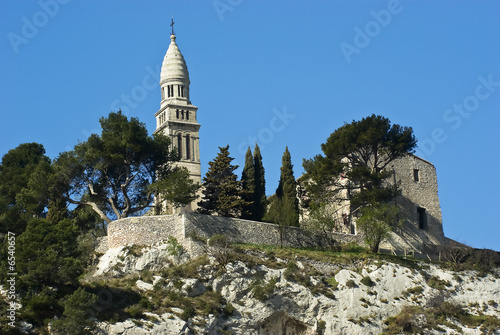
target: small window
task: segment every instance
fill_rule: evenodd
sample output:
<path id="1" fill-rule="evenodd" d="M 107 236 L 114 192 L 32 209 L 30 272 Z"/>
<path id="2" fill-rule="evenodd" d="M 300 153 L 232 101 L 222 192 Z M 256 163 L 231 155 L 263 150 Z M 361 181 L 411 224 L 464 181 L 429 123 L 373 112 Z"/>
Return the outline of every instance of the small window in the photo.
<path id="1" fill-rule="evenodd" d="M 179 119 L 179 111 L 177 108 L 176 113 L 176 119 Z"/>
<path id="2" fill-rule="evenodd" d="M 413 169 L 413 178 L 415 182 L 419 182 L 420 177 L 419 176 L 419 169 Z"/>
<path id="3" fill-rule="evenodd" d="M 425 208 L 418 207 L 417 210 L 418 215 L 418 219 L 419 229 L 427 229 L 427 217 Z"/>
<path id="4" fill-rule="evenodd" d="M 181 110 L 181 119 L 184 120 L 184 110 Z"/>
<path id="5" fill-rule="evenodd" d="M 182 160 L 182 136 L 180 133 L 177 135 L 178 145 L 178 150 L 179 156 Z"/>
<path id="6" fill-rule="evenodd" d="M 189 120 L 189 111 L 186 111 L 186 120 Z"/>
<path id="7" fill-rule="evenodd" d="M 184 97 L 184 88 L 182 84 L 180 87 L 180 93 L 181 97 Z"/>
<path id="8" fill-rule="evenodd" d="M 190 154 L 190 136 L 188 135 L 186 135 L 186 159 L 191 159 Z"/>

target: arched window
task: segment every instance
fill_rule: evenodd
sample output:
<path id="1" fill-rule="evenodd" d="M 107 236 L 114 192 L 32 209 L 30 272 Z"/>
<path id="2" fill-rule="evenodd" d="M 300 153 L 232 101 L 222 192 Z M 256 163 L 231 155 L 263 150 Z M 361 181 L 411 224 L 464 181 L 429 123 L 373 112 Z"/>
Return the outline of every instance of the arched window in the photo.
<path id="1" fill-rule="evenodd" d="M 190 135 L 186 135 L 186 159 L 191 159 L 190 154 Z"/>
<path id="2" fill-rule="evenodd" d="M 181 119 L 184 120 L 184 110 L 181 110 Z"/>
<path id="3" fill-rule="evenodd" d="M 186 120 L 189 120 L 189 113 L 190 115 L 189 111 L 186 111 Z"/>
<path id="4" fill-rule="evenodd" d="M 179 111 L 177 108 L 176 113 L 176 119 L 179 119 Z"/>
<path id="5" fill-rule="evenodd" d="M 182 160 L 182 134 L 179 133 L 177 136 L 178 148 L 179 156 Z"/>

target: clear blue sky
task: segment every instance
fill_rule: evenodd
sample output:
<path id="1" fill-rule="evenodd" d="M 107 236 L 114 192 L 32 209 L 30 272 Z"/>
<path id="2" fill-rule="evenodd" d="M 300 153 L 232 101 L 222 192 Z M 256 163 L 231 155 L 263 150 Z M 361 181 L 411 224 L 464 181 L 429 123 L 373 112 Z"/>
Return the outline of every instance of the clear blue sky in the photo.
<path id="1" fill-rule="evenodd" d="M 150 133 L 155 129 L 154 114 L 160 105 L 159 68 L 170 41 L 170 17 L 174 15 L 177 42 L 187 62 L 190 74 L 192 103 L 199 107 L 202 169 L 203 175 L 220 147 L 229 144 L 231 154 L 239 164 L 243 164 L 246 147 L 257 141 L 261 147 L 266 173 L 268 195 L 277 187 L 282 154 L 287 144 L 292 155 L 296 178 L 302 174 L 302 160 L 320 153 L 320 146 L 332 132 L 344 123 L 375 113 L 388 117 L 392 122 L 413 127 L 420 144 L 419 155 L 436 165 L 445 235 L 473 246 L 500 250 L 499 197 L 500 18 L 500 1 L 252 1 L 246 0 L 186 1 L 118 1 L 46 0 L 36 1 L 2 0 L 0 4 L 0 112 L 0 156 L 23 142 L 41 142 L 52 159 L 99 129 L 98 119 L 119 108 L 146 123 Z"/>

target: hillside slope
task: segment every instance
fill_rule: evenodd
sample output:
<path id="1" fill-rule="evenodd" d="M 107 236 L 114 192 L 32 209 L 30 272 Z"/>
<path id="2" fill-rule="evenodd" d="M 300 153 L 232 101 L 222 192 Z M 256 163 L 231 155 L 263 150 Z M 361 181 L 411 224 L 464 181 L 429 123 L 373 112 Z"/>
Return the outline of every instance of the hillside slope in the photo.
<path id="1" fill-rule="evenodd" d="M 99 322 L 99 328 L 106 334 L 348 334 L 412 333 L 447 334 L 500 334 L 500 278 L 498 269 L 488 274 L 470 270 L 454 272 L 439 265 L 394 257 L 366 255 L 355 253 L 339 253 L 285 249 L 268 249 L 242 246 L 234 250 L 227 249 L 207 250 L 210 255 L 191 260 L 171 256 L 165 244 L 152 247 L 129 247 L 109 250 L 102 258 L 92 282 L 102 287 L 130 290 L 139 295 L 138 303 L 125 309 L 131 317 L 121 322 Z"/>

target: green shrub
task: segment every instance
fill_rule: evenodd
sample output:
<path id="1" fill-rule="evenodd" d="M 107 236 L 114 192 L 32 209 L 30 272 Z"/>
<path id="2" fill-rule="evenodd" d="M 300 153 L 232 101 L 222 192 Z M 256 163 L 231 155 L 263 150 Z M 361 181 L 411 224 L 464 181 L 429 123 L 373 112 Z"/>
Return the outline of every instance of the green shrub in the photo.
<path id="1" fill-rule="evenodd" d="M 354 280 L 350 279 L 346 281 L 346 286 L 349 288 L 353 288 L 357 287 L 356 282 L 355 284 Z"/>
<path id="2" fill-rule="evenodd" d="M 227 315 L 233 315 L 233 314 L 235 310 L 235 308 L 229 301 L 224 308 L 224 313 Z"/>
<path id="3" fill-rule="evenodd" d="M 81 287 L 63 300 L 64 312 L 62 318 L 52 323 L 55 330 L 67 334 L 83 335 L 92 334 L 96 326 L 95 322 L 88 317 L 91 312 L 91 306 L 97 302 L 97 296 L 87 292 Z"/>
<path id="4" fill-rule="evenodd" d="M 258 300 L 262 301 L 267 300 L 274 290 L 278 279 L 277 277 L 273 277 L 268 283 L 264 284 L 262 284 L 262 280 L 261 279 L 257 279 L 251 286 L 252 286 L 253 297 Z"/>
<path id="5" fill-rule="evenodd" d="M 168 254 L 176 259 L 180 259 L 179 258 L 185 251 L 183 247 L 174 236 L 169 236 L 167 242 L 167 249 Z"/>
<path id="6" fill-rule="evenodd" d="M 440 279 L 438 276 L 431 276 L 427 281 L 427 283 L 429 286 L 439 290 L 444 290 L 447 286 L 451 286 L 451 283 L 448 281 Z"/>
<path id="7" fill-rule="evenodd" d="M 195 315 L 195 311 L 194 307 L 190 304 L 188 304 L 188 305 L 184 307 L 182 314 L 180 316 L 181 319 L 185 321 L 194 316 Z"/>
<path id="8" fill-rule="evenodd" d="M 422 293 L 423 291 L 423 290 L 422 286 L 415 286 L 417 287 L 410 288 L 405 291 L 402 292 L 403 296 L 408 297 L 410 295 L 415 294 L 417 295 Z"/>
<path id="9" fill-rule="evenodd" d="M 215 235 L 210 238 L 208 242 L 209 250 L 211 254 L 216 260 L 221 267 L 225 267 L 229 261 L 231 250 L 228 238 L 224 235 Z"/>
<path id="10" fill-rule="evenodd" d="M 371 287 L 375 286 L 376 283 L 368 276 L 366 276 L 362 278 L 360 282 L 365 285 L 369 287 Z"/>
<path id="11" fill-rule="evenodd" d="M 331 289 L 334 290 L 336 290 L 337 289 L 339 284 L 335 278 L 336 277 L 332 277 L 329 281 L 329 285 L 331 285 Z"/>
<path id="12" fill-rule="evenodd" d="M 143 307 L 139 305 L 134 305 L 126 309 L 126 313 L 127 311 L 131 317 L 134 318 L 138 319 L 143 317 L 144 316 L 143 311 Z"/>

